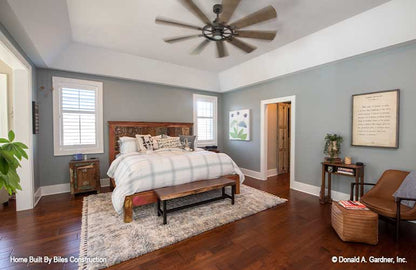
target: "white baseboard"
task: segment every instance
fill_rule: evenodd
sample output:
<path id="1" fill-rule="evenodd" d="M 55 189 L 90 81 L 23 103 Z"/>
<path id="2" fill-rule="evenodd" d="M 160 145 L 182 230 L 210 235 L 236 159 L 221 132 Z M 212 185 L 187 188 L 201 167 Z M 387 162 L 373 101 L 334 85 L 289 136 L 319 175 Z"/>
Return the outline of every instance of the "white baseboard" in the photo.
<path id="1" fill-rule="evenodd" d="M 100 186 L 103 187 L 109 187 L 110 185 L 110 178 L 102 178 L 104 179 L 100 179 Z"/>
<path id="2" fill-rule="evenodd" d="M 267 180 L 263 178 L 261 173 L 256 171 L 251 170 L 243 168 L 240 168 L 240 169 L 243 173 L 244 175 L 260 180 Z"/>
<path id="3" fill-rule="evenodd" d="M 319 187 L 301 182 L 295 181 L 293 181 L 292 185 L 289 187 L 292 189 L 309 194 L 315 196 L 319 197 L 320 195 L 320 187 Z M 331 192 L 331 196 L 333 200 L 349 200 L 350 196 L 350 195 L 345 193 L 332 190 Z"/>
<path id="4" fill-rule="evenodd" d="M 58 194 L 70 192 L 70 187 L 69 183 L 64 183 L 66 184 L 59 184 L 46 186 L 42 186 L 41 189 L 42 190 L 41 192 L 42 196 L 44 196 Z"/>
<path id="5" fill-rule="evenodd" d="M 320 187 L 296 181 L 291 181 L 290 189 L 291 187 L 291 189 L 306 193 L 315 196 L 319 197 L 320 193 Z M 262 179 L 262 176 L 260 172 L 246 169 L 244 168 L 240 168 L 244 175 L 260 180 L 264 180 L 266 179 Z M 348 200 L 349 198 L 349 194 L 331 190 L 331 196 L 333 200 Z M 268 178 L 269 177 L 274 175 L 272 174 L 277 175 L 277 169 L 271 169 L 267 171 Z"/>
<path id="6" fill-rule="evenodd" d="M 40 199 L 44 196 L 52 195 L 57 194 L 66 193 L 70 192 L 70 187 L 69 183 L 64 183 L 66 184 L 60 184 L 44 186 L 38 188 L 34 195 L 35 201 L 34 206 L 36 206 Z M 100 186 L 102 187 L 106 187 L 110 186 L 110 179 L 108 178 L 102 178 L 104 179 L 100 179 Z"/>
<path id="7" fill-rule="evenodd" d="M 270 177 L 278 175 L 277 174 L 277 168 L 273 168 L 275 169 L 268 169 L 267 173 L 267 177 Z"/>
<path id="8" fill-rule="evenodd" d="M 34 194 L 34 208 L 37 205 L 40 200 L 42 196 L 42 192 L 41 194 L 42 190 L 41 187 L 39 187 Z"/>

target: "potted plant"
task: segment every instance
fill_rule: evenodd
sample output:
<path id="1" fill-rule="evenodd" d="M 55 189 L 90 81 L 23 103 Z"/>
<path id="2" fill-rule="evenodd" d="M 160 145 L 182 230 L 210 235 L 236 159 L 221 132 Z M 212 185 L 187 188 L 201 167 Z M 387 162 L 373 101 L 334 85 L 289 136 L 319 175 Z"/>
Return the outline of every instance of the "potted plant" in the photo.
<path id="1" fill-rule="evenodd" d="M 20 142 L 13 142 L 15 138 L 15 135 L 13 131 L 9 131 L 8 138 L 0 138 L 0 198 L 0 202 L 4 204 L 8 202 L 9 195 L 11 195 L 17 190 L 21 190 L 20 182 L 20 178 L 17 173 L 17 168 L 21 166 L 20 162 L 23 158 L 28 159 L 27 153 L 24 150 L 29 148 L 24 144 Z"/>
<path id="2" fill-rule="evenodd" d="M 329 157 L 325 158 L 326 161 L 333 162 L 339 160 L 338 156 L 341 152 L 341 144 L 343 140 L 342 136 L 335 134 L 326 134 L 325 139 L 324 137 L 325 143 L 324 150 L 324 154 L 329 155 Z"/>

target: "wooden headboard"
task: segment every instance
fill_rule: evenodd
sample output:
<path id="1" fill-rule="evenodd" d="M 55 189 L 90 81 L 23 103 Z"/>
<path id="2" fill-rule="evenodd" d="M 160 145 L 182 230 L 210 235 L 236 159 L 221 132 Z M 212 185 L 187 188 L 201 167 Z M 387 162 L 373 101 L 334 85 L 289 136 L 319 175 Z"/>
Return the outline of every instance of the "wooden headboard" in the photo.
<path id="1" fill-rule="evenodd" d="M 149 134 L 153 136 L 165 134 L 169 136 L 189 135 L 193 135 L 193 123 L 183 123 L 161 122 L 140 122 L 118 121 L 108 121 L 109 129 L 109 165 L 114 160 L 119 152 L 119 147 L 118 143 L 119 137 L 126 136 L 133 137 L 137 134 Z"/>

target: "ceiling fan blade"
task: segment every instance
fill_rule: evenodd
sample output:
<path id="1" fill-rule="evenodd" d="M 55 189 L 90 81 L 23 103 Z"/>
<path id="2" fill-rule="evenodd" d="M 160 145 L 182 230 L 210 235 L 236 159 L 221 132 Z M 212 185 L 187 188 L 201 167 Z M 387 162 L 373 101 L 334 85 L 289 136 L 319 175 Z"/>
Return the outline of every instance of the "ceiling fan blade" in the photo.
<path id="1" fill-rule="evenodd" d="M 224 41 L 216 41 L 217 48 L 218 58 L 222 58 L 228 56 L 228 53 L 224 43 Z"/>
<path id="2" fill-rule="evenodd" d="M 211 24 L 211 21 L 193 1 L 194 0 L 181 0 L 180 2 L 187 8 L 197 16 L 202 21 L 206 24 Z"/>
<path id="3" fill-rule="evenodd" d="M 176 26 L 180 27 L 193 29 L 198 30 L 202 30 L 202 27 L 192 25 L 184 23 L 169 19 L 166 19 L 158 17 L 155 21 L 156 23 L 165 24 Z"/>
<path id="4" fill-rule="evenodd" d="M 242 50 L 246 52 L 247 53 L 249 53 L 255 50 L 256 48 L 256 47 L 244 42 L 239 39 L 234 37 L 234 38 L 226 40 L 228 41 L 228 42 Z"/>
<path id="5" fill-rule="evenodd" d="M 209 43 L 210 41 L 207 39 L 206 39 L 200 43 L 192 52 L 191 54 L 196 55 L 201 53 Z"/>
<path id="6" fill-rule="evenodd" d="M 223 11 L 220 16 L 220 21 L 224 23 L 227 23 L 232 16 L 235 10 L 241 1 L 242 0 L 224 0 L 222 1 Z"/>
<path id="7" fill-rule="evenodd" d="M 202 37 L 201 33 L 196 35 L 191 35 L 178 37 L 172 38 L 164 39 L 165 42 L 170 43 L 174 43 L 179 41 L 183 41 L 189 39 L 195 38 L 198 37 Z"/>
<path id="8" fill-rule="evenodd" d="M 237 30 L 237 36 L 241 38 L 250 38 L 268 40 L 272 40 L 275 38 L 277 31 L 258 31 L 252 30 L 254 31 L 244 30 Z"/>
<path id="9" fill-rule="evenodd" d="M 278 17 L 276 11 L 273 6 L 270 5 L 247 16 L 237 21 L 230 24 L 230 26 L 232 26 L 238 29 L 242 28 L 259 23 L 265 21 Z"/>

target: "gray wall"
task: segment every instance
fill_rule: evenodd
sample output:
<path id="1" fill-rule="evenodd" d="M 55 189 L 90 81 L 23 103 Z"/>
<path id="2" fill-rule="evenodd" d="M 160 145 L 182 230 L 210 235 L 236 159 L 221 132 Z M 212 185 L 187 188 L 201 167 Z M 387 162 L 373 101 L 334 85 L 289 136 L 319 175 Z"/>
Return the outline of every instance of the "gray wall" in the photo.
<path id="1" fill-rule="evenodd" d="M 7 30 L 1 22 L 0 25 L 0 30 L 7 38 L 13 45 L 31 65 L 32 69 L 32 99 L 33 101 L 37 101 L 36 87 L 36 68 L 34 64 L 15 40 Z M 34 191 L 36 191 L 40 186 L 39 169 L 39 165 L 37 161 L 38 159 L 38 143 L 39 139 L 37 135 L 33 134 L 33 139 L 32 145 L 33 151 L 34 173 Z"/>
<path id="2" fill-rule="evenodd" d="M 90 157 L 96 157 L 100 159 L 101 173 L 101 178 L 105 178 L 108 167 L 108 130 L 107 121 L 150 121 L 173 122 L 193 122 L 193 93 L 220 96 L 214 93 L 198 91 L 133 81 L 124 80 L 113 78 L 44 69 L 38 69 L 37 74 L 38 89 L 43 86 L 47 89 L 52 89 L 52 76 L 58 76 L 79 79 L 95 80 L 103 82 L 103 106 L 104 110 L 103 114 L 104 122 L 104 154 L 88 155 Z M 38 90 L 38 97 L 40 117 L 39 156 L 38 160 L 40 169 L 41 186 L 69 183 L 68 163 L 72 158 L 72 156 L 53 156 L 53 120 L 52 93 L 47 94 L 47 92 Z M 220 97 L 218 100 L 219 116 L 222 114 L 221 108 L 222 106 Z M 219 121 L 219 134 L 222 134 L 222 121 Z M 221 137 L 219 137 L 219 145 L 221 145 Z"/>
<path id="3" fill-rule="evenodd" d="M 224 133 L 224 149 L 235 161 L 240 167 L 256 171 L 260 171 L 260 100 L 296 95 L 296 158 L 295 162 L 296 172 L 296 180 L 320 187 L 320 162 L 323 158 L 323 139 L 326 133 L 332 132 L 341 134 L 345 139 L 342 148 L 342 155 L 352 156 L 353 161 L 363 161 L 366 165 L 366 180 L 374 182 L 384 170 L 391 168 L 409 170 L 416 170 L 416 124 L 415 120 L 416 112 L 416 44 L 414 43 L 353 58 L 280 78 L 264 83 L 224 94 L 222 99 L 223 103 Z M 351 147 L 351 96 L 355 94 L 389 89 L 401 89 L 400 128 L 400 148 L 396 150 Z M 251 109 L 252 114 L 252 138 L 251 142 L 231 141 L 227 137 L 228 110 Z M 334 189 L 340 191 L 348 193 L 350 178 L 338 176 L 333 182 Z"/>

